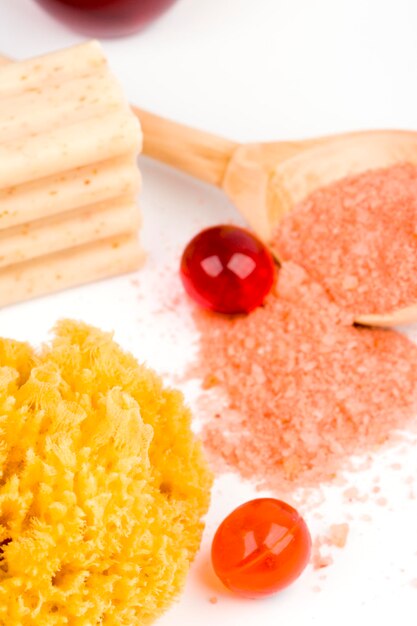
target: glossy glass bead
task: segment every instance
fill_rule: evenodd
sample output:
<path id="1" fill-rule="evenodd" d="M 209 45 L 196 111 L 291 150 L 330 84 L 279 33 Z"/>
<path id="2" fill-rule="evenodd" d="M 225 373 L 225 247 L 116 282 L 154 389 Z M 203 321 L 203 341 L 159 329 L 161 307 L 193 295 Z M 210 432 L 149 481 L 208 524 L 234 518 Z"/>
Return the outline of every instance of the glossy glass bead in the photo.
<path id="1" fill-rule="evenodd" d="M 213 311 L 228 314 L 248 313 L 262 304 L 273 285 L 276 271 L 274 261 L 271 254 L 264 244 L 251 233 L 239 227 L 227 225 L 221 225 L 204 230 L 192 239 L 186 247 L 182 256 L 180 272 L 182 281 L 186 291 L 200 306 Z"/>
<path id="2" fill-rule="evenodd" d="M 247 502 L 233 511 L 220 525 L 215 535 L 212 545 L 212 561 L 215 572 L 227 588 L 236 593 L 251 598 L 263 597 L 280 591 L 295 581 L 304 570 L 310 558 L 311 546 L 311 537 L 304 520 L 294 508 L 284 502 L 271 498 L 261 498 Z"/>

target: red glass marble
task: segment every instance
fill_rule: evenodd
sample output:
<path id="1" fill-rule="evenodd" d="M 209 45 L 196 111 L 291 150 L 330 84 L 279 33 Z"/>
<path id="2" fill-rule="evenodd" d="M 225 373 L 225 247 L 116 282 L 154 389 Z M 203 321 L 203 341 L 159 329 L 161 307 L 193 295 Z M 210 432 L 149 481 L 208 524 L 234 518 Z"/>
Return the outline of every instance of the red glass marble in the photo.
<path id="1" fill-rule="evenodd" d="M 103 37 L 116 37 L 130 34 L 141 29 L 157 17 L 175 2 L 175 0 L 36 0 L 39 4 L 56 17 L 65 22 L 75 29 L 90 36 Z"/>
<path id="2" fill-rule="evenodd" d="M 296 510 L 284 502 L 271 498 L 261 498 L 247 502 L 233 511 L 220 525 L 215 535 L 212 545 L 212 561 L 215 572 L 225 586 L 234 592 L 245 597 L 256 598 L 273 594 L 285 588 L 298 578 L 308 563 L 311 551 L 311 538 L 307 527 L 303 519 Z"/>
<path id="3" fill-rule="evenodd" d="M 204 230 L 191 240 L 185 249 L 181 260 L 180 275 L 186 291 L 200 306 L 213 311 L 228 314 L 248 313 L 262 304 L 274 283 L 275 273 L 275 265 L 271 254 L 264 244 L 248 231 L 235 226 L 221 225 Z"/>

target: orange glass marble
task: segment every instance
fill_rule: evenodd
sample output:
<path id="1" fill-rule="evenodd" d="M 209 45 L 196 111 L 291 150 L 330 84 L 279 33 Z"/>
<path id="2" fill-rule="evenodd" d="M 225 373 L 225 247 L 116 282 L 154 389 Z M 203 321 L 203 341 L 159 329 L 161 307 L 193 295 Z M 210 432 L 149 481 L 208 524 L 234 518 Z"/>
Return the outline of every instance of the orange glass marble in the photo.
<path id="1" fill-rule="evenodd" d="M 247 502 L 233 511 L 220 525 L 215 535 L 212 545 L 212 561 L 215 572 L 226 587 L 240 595 L 253 598 L 267 596 L 282 590 L 296 580 L 305 568 L 309 560 L 311 551 L 311 537 L 305 522 L 296 510 L 284 502 L 271 498 L 261 498 Z"/>

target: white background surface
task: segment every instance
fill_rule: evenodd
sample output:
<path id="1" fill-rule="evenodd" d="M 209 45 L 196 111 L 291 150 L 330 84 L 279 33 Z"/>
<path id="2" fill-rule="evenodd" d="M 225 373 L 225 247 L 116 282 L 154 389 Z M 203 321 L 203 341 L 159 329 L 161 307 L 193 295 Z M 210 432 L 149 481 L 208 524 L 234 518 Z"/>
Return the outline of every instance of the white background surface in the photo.
<path id="1" fill-rule="evenodd" d="M 412 0 L 180 0 L 176 6 L 151 28 L 138 36 L 104 43 L 104 47 L 131 100 L 141 106 L 173 118 L 242 141 L 304 137 L 341 130 L 382 127 L 416 128 L 417 4 Z M 337 485 L 325 490 L 326 500 L 314 511 L 304 511 L 313 534 L 323 532 L 329 525 L 353 518 L 346 550 L 333 552 L 334 565 L 327 569 L 324 580 L 309 568 L 297 584 L 276 598 L 260 602 L 238 600 L 225 592 L 213 577 L 208 562 L 210 540 L 216 526 L 226 513 L 256 492 L 233 477 L 221 478 L 216 487 L 204 542 L 182 600 L 159 623 L 166 626 L 207 626 L 211 624 L 286 626 L 369 624 L 384 626 L 400 620 L 403 626 L 416 626 L 417 587 L 411 583 L 417 578 L 417 501 L 410 499 L 406 476 L 417 475 L 416 450 L 410 446 L 403 451 L 379 454 L 371 469 L 355 476 L 362 494 L 369 492 L 374 476 L 380 476 L 381 494 L 388 499 L 388 507 L 378 506 L 374 500 L 347 506 Z M 141 202 L 145 216 L 144 242 L 150 254 L 146 268 L 135 278 L 121 278 L 0 311 L 0 333 L 38 343 L 46 339 L 48 330 L 59 317 L 75 317 L 115 331 L 117 340 L 171 378 L 189 361 L 195 349 L 195 337 L 185 300 L 172 310 L 173 297 L 182 292 L 175 272 L 183 245 L 203 226 L 239 218 L 225 199 L 216 191 L 143 160 L 144 188 Z M 41 12 L 30 0 L 0 0 L 0 49 L 14 57 L 30 56 L 75 43 L 82 39 Z M 197 385 L 192 381 L 183 388 L 192 403 Z M 390 467 L 400 454 L 403 468 L 400 472 Z M 211 596 L 219 597 L 216 606 L 208 603 Z M 360 519 L 369 513 L 372 523 Z"/>

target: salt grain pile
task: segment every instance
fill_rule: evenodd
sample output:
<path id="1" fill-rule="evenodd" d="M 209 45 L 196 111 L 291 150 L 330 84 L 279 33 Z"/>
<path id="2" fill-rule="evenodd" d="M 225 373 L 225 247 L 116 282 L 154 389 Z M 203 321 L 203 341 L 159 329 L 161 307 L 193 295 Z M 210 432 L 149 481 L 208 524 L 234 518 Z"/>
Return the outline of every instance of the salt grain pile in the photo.
<path id="1" fill-rule="evenodd" d="M 281 490 L 285 482 L 305 486 L 319 483 L 334 477 L 337 471 L 345 466 L 350 455 L 366 451 L 384 442 L 395 429 L 404 428 L 417 411 L 417 347 L 397 332 L 353 327 L 351 318 L 330 301 L 321 287 L 310 280 L 299 266 L 289 263 L 282 268 L 276 293 L 271 294 L 265 305 L 246 317 L 229 318 L 198 311 L 195 316 L 201 334 L 200 357 L 200 373 L 204 374 L 204 387 L 218 386 L 227 397 L 228 409 L 208 421 L 205 430 L 205 443 L 214 458 L 220 457 L 247 478 L 256 476 L 260 482 Z"/>
<path id="2" fill-rule="evenodd" d="M 401 165 L 390 169 L 370 172 L 337 183 L 312 195 L 286 218 L 276 236 L 275 244 L 285 258 L 292 259 L 281 267 L 276 288 L 263 306 L 248 316 L 230 318 L 196 311 L 196 323 L 201 334 L 198 372 L 203 378 L 207 396 L 224 404 L 210 413 L 204 431 L 205 443 L 213 459 L 239 471 L 242 476 L 257 479 L 258 483 L 282 491 L 283 487 L 312 486 L 331 479 L 342 469 L 349 467 L 350 456 L 371 451 L 388 440 L 396 430 L 410 428 L 417 411 L 417 346 L 395 331 L 360 328 L 352 325 L 353 315 L 359 312 L 382 312 L 417 301 L 417 274 L 414 270 L 417 256 L 417 170 L 411 166 Z"/>
<path id="3" fill-rule="evenodd" d="M 314 280 L 321 284 L 339 305 L 357 315 L 371 313 L 386 313 L 417 302 L 417 168 L 407 163 L 386 169 L 374 170 L 341 180 L 312 194 L 285 217 L 274 236 L 274 247 L 281 259 L 289 259 L 303 266 Z"/>

